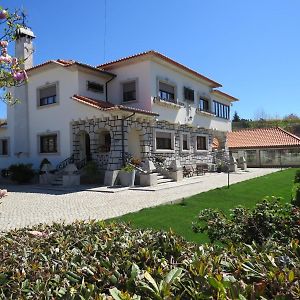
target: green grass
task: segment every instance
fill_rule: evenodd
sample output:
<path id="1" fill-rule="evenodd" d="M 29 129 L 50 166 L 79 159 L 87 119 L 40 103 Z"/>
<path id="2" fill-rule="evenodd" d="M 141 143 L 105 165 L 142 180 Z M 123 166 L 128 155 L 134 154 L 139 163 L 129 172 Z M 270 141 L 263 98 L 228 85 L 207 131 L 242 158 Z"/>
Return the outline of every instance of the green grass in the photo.
<path id="1" fill-rule="evenodd" d="M 140 228 L 148 228 L 169 230 L 170 228 L 178 234 L 183 236 L 186 240 L 202 243 L 209 241 L 206 235 L 193 232 L 191 228 L 192 222 L 196 217 L 200 210 L 207 208 L 218 208 L 228 213 L 230 209 L 238 205 L 242 205 L 246 207 L 252 207 L 259 201 L 266 196 L 276 196 L 283 197 L 285 202 L 290 201 L 292 187 L 296 169 L 290 169 L 278 172 L 232 185 L 229 189 L 225 188 L 219 188 L 190 197 L 185 199 L 183 204 L 163 205 L 152 208 L 144 209 L 138 212 L 125 215 L 117 219 L 121 221 L 130 222 L 132 226 Z"/>

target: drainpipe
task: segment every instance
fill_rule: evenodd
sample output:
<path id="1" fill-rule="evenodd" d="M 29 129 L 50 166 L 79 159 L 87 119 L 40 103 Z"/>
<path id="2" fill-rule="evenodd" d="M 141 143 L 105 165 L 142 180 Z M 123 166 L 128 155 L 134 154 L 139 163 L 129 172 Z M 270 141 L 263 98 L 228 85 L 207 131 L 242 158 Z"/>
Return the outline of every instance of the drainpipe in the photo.
<path id="1" fill-rule="evenodd" d="M 121 124 L 122 140 L 122 161 L 124 167 L 125 165 L 125 149 L 124 140 L 125 136 L 124 131 L 124 121 L 130 118 L 135 115 L 135 112 L 130 115 L 126 117 L 121 119 Z"/>
<path id="2" fill-rule="evenodd" d="M 105 81 L 105 99 L 107 103 L 108 101 L 108 93 L 107 84 L 114 79 L 117 75 L 112 75 L 112 79 L 111 77 L 106 83 Z"/>

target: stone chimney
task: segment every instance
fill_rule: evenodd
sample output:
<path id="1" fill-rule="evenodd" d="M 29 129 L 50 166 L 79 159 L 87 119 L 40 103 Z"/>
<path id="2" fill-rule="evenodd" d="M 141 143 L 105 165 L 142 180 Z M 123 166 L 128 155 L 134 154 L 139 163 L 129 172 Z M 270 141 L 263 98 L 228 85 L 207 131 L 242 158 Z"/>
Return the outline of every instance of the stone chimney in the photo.
<path id="1" fill-rule="evenodd" d="M 13 138 L 12 145 L 13 143 L 14 154 L 19 158 L 28 157 L 30 154 L 29 136 L 28 97 L 28 84 L 26 83 L 12 88 L 13 96 L 21 102 L 16 104 L 9 110 L 11 117 L 14 121 L 12 130 L 13 130 Z M 16 35 L 15 48 L 15 56 L 19 59 L 24 59 L 24 63 L 23 67 L 26 69 L 33 67 L 33 45 L 32 41 L 35 37 L 33 33 L 28 27 L 22 27 L 17 29 Z"/>
<path id="2" fill-rule="evenodd" d="M 35 36 L 31 30 L 32 29 L 30 29 L 26 27 L 19 27 L 16 32 L 15 51 L 15 56 L 19 59 L 24 59 L 24 68 L 27 69 L 33 67 L 33 54 L 34 50 L 32 41 L 35 37 Z"/>

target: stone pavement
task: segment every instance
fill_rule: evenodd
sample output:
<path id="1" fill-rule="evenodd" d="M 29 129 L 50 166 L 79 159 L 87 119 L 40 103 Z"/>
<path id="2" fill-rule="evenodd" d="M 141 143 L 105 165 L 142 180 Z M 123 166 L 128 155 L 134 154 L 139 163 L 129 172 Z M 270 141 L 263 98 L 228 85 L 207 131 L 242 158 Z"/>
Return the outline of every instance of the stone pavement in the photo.
<path id="1" fill-rule="evenodd" d="M 5 186 L 1 186 L 1 188 L 7 188 L 9 192 L 8 196 L 0 200 L 0 231 L 23 227 L 41 223 L 64 222 L 68 223 L 78 219 L 82 220 L 95 219 L 108 219 L 146 208 L 168 203 L 206 191 L 227 185 L 227 174 L 221 173 L 213 173 L 185 179 L 180 183 L 172 183 L 168 184 L 163 188 L 161 187 L 147 191 L 141 188 L 135 189 L 121 189 L 118 193 L 116 189 L 109 193 L 102 188 L 81 187 L 81 189 L 48 188 L 39 186 L 17 186 L 13 185 Z M 230 180 L 231 184 L 272 173 L 278 171 L 278 169 L 249 169 L 249 172 L 230 173 Z"/>

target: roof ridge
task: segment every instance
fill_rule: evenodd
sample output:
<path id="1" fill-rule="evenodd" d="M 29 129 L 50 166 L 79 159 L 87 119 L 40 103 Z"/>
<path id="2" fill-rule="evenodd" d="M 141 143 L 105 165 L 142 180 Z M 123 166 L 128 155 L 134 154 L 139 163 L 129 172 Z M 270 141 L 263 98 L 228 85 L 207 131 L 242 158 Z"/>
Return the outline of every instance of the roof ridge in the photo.
<path id="1" fill-rule="evenodd" d="M 181 63 L 176 61 L 173 59 L 155 50 L 149 50 L 147 51 L 141 52 L 136 54 L 125 57 L 98 65 L 97 68 L 99 68 L 114 64 L 125 61 L 133 59 L 139 57 L 151 54 L 155 55 L 168 62 L 177 66 L 178 67 L 183 69 L 188 72 L 192 73 L 196 76 L 201 78 L 203 80 L 209 81 L 213 86 L 214 88 L 221 87 L 223 86 L 219 83 L 205 76 L 193 69 L 189 67 L 188 67 Z"/>
<path id="2" fill-rule="evenodd" d="M 296 139 L 300 141 L 300 137 L 299 137 L 288 131 L 287 131 L 281 127 L 277 126 L 279 127 L 276 127 L 285 133 Z"/>

